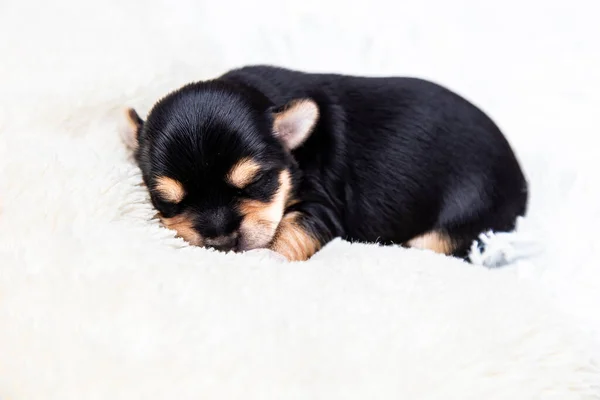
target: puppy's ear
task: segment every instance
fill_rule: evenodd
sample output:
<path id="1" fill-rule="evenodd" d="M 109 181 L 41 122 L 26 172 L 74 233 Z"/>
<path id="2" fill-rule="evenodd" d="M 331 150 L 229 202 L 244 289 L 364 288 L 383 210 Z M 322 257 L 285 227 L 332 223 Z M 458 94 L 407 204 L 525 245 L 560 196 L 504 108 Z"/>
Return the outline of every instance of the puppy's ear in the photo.
<path id="1" fill-rule="evenodd" d="M 275 134 L 289 150 L 293 150 L 305 142 L 312 132 L 319 118 L 319 110 L 317 105 L 312 99 L 300 99 L 292 101 L 280 109 L 275 111 L 273 115 L 273 130 Z"/>
<path id="2" fill-rule="evenodd" d="M 144 122 L 133 108 L 128 108 L 126 111 L 126 121 L 127 123 L 122 132 L 122 137 L 125 143 L 128 148 L 134 151 L 138 148 L 138 139 L 139 133 L 142 127 Z"/>

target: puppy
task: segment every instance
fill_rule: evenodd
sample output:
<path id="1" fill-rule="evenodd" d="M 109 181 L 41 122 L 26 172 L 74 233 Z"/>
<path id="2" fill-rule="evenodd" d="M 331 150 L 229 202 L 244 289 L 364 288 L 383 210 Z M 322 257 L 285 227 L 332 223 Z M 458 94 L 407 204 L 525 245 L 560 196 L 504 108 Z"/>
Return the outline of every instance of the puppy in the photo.
<path id="1" fill-rule="evenodd" d="M 192 245 L 210 247 L 224 251 L 244 251 L 261 248 L 271 249 L 292 261 L 306 260 L 336 236 L 352 241 L 403 245 L 464 258 L 479 234 L 485 231 L 508 231 L 514 229 L 516 218 L 525 213 L 528 197 L 526 180 L 509 144 L 492 120 L 467 100 L 437 84 L 414 78 L 369 78 L 330 74 L 314 74 L 267 66 L 251 66 L 231 71 L 213 80 L 189 84 L 157 101 L 144 122 L 133 109 L 127 110 L 131 127 L 128 141 L 163 224 Z"/>

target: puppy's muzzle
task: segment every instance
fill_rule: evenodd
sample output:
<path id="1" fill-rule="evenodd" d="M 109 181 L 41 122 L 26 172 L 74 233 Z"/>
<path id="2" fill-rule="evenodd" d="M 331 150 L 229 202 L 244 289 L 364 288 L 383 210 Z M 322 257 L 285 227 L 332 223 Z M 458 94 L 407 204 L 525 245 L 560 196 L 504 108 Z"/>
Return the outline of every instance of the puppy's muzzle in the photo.
<path id="1" fill-rule="evenodd" d="M 239 232 L 234 232 L 234 233 L 227 235 L 210 238 L 206 237 L 203 244 L 207 247 L 226 252 L 227 251 L 233 251 L 237 250 L 239 241 Z"/>

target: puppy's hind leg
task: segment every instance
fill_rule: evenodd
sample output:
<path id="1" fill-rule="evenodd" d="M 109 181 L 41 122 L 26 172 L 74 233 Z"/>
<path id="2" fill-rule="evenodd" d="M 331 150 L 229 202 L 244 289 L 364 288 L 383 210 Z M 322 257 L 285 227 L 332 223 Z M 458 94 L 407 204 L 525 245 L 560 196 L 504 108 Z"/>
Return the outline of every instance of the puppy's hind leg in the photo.
<path id="1" fill-rule="evenodd" d="M 485 232 L 483 230 L 479 232 L 475 229 L 466 231 L 462 229 L 455 229 L 445 230 L 440 229 L 430 231 L 414 238 L 404 244 L 408 247 L 432 251 L 438 253 L 463 259 L 469 261 L 469 253 L 473 242 L 477 240 L 480 233 Z"/>
<path id="2" fill-rule="evenodd" d="M 512 231 L 515 227 L 517 217 L 523 214 L 520 212 L 486 212 L 478 218 L 470 219 L 458 216 L 453 220 L 461 222 L 447 223 L 438 228 L 409 240 L 406 244 L 410 247 L 431 250 L 438 253 L 449 255 L 469 261 L 469 254 L 473 243 L 479 242 L 479 235 L 490 231 L 497 232 L 507 232 Z"/>
<path id="3" fill-rule="evenodd" d="M 483 201 L 476 204 L 471 204 L 467 207 L 457 207 L 456 203 L 447 204 L 441 211 L 435 228 L 410 240 L 405 244 L 410 247 L 430 250 L 470 261 L 469 256 L 473 243 L 479 242 L 479 238 L 482 233 L 493 232 L 509 232 L 515 229 L 517 218 L 524 214 L 526 205 L 526 194 L 499 202 L 487 202 Z"/>
<path id="4" fill-rule="evenodd" d="M 454 252 L 455 244 L 450 235 L 440 230 L 433 230 L 416 237 L 410 240 L 406 243 L 407 246 L 413 248 L 429 250 L 442 254 L 450 255 Z"/>

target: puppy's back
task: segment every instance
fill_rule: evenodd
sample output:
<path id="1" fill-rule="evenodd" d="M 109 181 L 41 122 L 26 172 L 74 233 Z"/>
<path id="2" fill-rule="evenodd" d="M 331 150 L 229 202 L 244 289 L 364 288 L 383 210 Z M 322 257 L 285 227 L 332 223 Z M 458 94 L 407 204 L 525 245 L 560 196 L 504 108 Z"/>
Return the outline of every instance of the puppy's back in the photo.
<path id="1" fill-rule="evenodd" d="M 465 243 L 475 238 L 479 232 L 489 229 L 510 230 L 517 216 L 525 213 L 527 199 L 527 184 L 518 162 L 509 144 L 495 123 L 481 110 L 461 96 L 437 84 L 417 78 L 385 77 L 358 77 L 334 74 L 313 74 L 266 66 L 252 66 L 229 72 L 225 77 L 255 86 L 269 97 L 274 104 L 284 104 L 293 98 L 312 97 L 318 104 L 322 115 L 312 137 L 293 153 L 303 170 L 320 171 L 323 185 L 338 202 L 341 214 L 351 239 L 370 241 L 381 239 L 398 243 L 429 230 L 456 230 L 455 235 L 465 238 Z"/>

